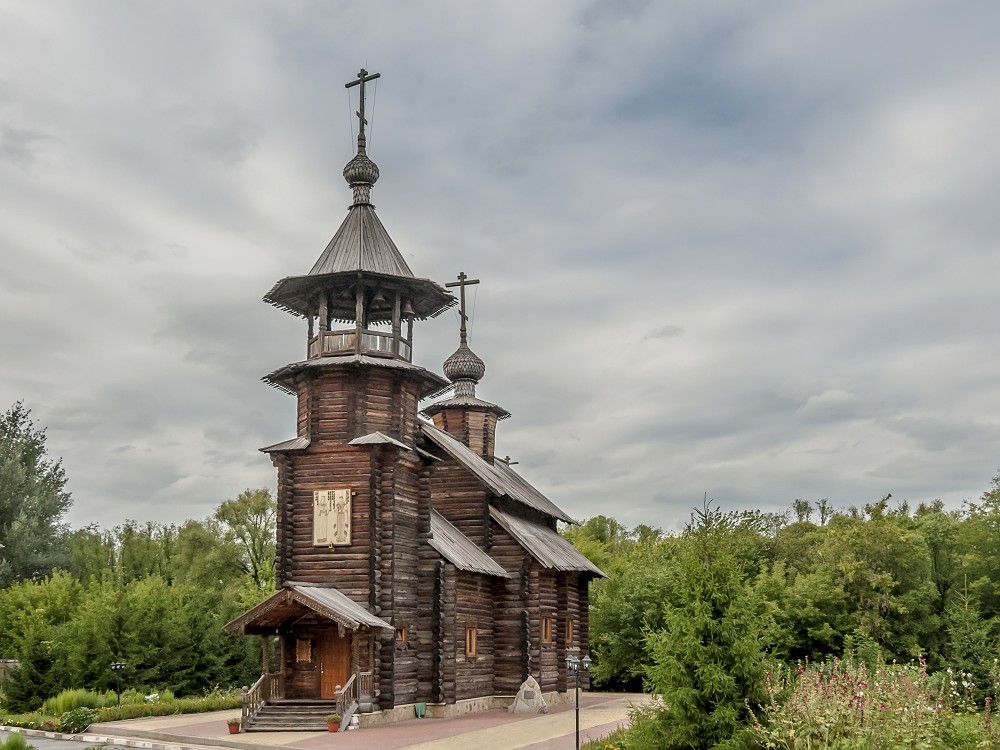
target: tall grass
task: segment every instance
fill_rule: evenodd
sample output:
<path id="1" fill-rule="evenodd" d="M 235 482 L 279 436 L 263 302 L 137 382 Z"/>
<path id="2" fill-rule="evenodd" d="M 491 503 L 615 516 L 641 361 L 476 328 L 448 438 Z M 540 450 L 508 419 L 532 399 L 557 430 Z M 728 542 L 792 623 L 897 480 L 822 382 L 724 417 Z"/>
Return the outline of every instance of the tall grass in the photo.
<path id="1" fill-rule="evenodd" d="M 46 700 L 41 709 L 42 713 L 59 716 L 64 713 L 81 707 L 95 709 L 116 704 L 116 694 L 112 691 L 101 693 L 84 689 L 69 689 L 63 691 L 56 696 Z"/>
<path id="2" fill-rule="evenodd" d="M 22 735 L 15 733 L 9 736 L 6 740 L 0 741 L 0 750 L 34 750 L 34 746 L 27 743 L 27 742 Z"/>

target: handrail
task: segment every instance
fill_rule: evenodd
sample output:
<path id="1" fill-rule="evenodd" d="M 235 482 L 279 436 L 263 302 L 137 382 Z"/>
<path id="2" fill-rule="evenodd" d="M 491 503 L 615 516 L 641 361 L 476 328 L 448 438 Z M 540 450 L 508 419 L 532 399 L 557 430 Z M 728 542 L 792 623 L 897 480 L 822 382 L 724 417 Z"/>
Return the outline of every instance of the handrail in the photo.
<path id="1" fill-rule="evenodd" d="M 355 671 L 341 688 L 340 686 L 336 693 L 336 700 L 337 712 L 343 716 L 350 705 L 357 700 L 357 687 L 356 682 L 357 674 Z"/>
<path id="2" fill-rule="evenodd" d="M 241 731 L 245 731 L 250 721 L 257 713 L 263 701 L 262 695 L 264 683 L 268 680 L 269 675 L 263 673 L 258 680 L 250 687 L 243 686 L 241 693 L 241 710 L 240 725 Z"/>
<path id="3" fill-rule="evenodd" d="M 259 679 L 249 688 L 244 686 L 241 692 L 241 714 L 240 726 L 243 732 L 256 717 L 262 707 L 268 702 L 282 698 L 284 693 L 284 674 L 280 673 L 261 674 Z"/>

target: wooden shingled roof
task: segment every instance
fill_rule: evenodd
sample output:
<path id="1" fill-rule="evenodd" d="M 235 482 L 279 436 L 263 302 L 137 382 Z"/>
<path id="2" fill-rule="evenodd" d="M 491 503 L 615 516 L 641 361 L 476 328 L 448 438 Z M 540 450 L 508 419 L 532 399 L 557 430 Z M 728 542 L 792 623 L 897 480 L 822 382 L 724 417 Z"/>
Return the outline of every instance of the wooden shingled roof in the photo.
<path id="1" fill-rule="evenodd" d="M 415 277 L 370 204 L 356 204 L 351 206 L 345 219 L 307 275 L 287 277 L 278 281 L 264 297 L 264 301 L 299 315 L 305 315 L 312 310 L 313 299 L 319 290 L 338 285 L 353 284 L 359 275 L 365 276 L 376 286 L 405 289 L 416 319 L 435 317 L 457 302 L 453 296 L 433 281 Z M 332 319 L 353 319 L 355 302 L 352 294 L 343 299 L 336 295 L 330 298 Z M 376 322 L 391 317 L 391 307 L 383 309 L 373 307 L 368 311 L 370 320 Z"/>
<path id="2" fill-rule="evenodd" d="M 359 204 L 351 207 L 346 218 L 312 268 L 308 275 L 318 275 L 357 271 L 363 271 L 390 276 L 414 278 L 413 273 L 390 237 L 370 204 Z"/>
<path id="3" fill-rule="evenodd" d="M 590 573 L 602 577 L 607 577 L 602 571 L 580 552 L 568 541 L 550 528 L 501 511 L 496 508 L 490 508 L 490 515 L 497 523 L 513 536 L 522 547 L 546 568 L 564 571 L 573 571 Z"/>
<path id="4" fill-rule="evenodd" d="M 461 570 L 505 578 L 511 577 L 501 566 L 439 513 L 432 509 L 430 518 L 431 536 L 429 543 L 448 561 Z"/>
<path id="5" fill-rule="evenodd" d="M 262 377 L 262 381 L 291 395 L 295 395 L 294 378 L 298 373 L 313 370 L 319 371 L 332 366 L 349 367 L 359 365 L 365 365 L 405 371 L 418 375 L 425 382 L 425 387 L 421 394 L 421 398 L 434 397 L 443 393 L 453 386 L 440 376 L 418 365 L 399 359 L 352 353 L 346 355 L 318 357 L 286 365 Z"/>
<path id="6" fill-rule="evenodd" d="M 479 479 L 494 495 L 501 497 L 508 497 L 538 511 L 568 523 L 577 523 L 568 515 L 504 463 L 499 461 L 491 464 L 463 443 L 445 432 L 423 421 L 420 426 L 423 434 Z"/>

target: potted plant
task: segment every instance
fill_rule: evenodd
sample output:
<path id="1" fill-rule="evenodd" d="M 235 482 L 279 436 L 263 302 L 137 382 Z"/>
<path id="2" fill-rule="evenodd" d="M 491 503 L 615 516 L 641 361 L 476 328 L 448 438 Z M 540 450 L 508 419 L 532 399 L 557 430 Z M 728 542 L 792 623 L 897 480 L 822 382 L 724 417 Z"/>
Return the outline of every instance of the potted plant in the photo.
<path id="1" fill-rule="evenodd" d="M 338 732 L 339 730 L 342 717 L 339 713 L 330 713 L 325 718 L 328 727 L 328 731 L 333 732 Z"/>
<path id="2" fill-rule="evenodd" d="M 240 732 L 241 724 L 241 718 L 232 718 L 227 720 L 228 729 L 230 734 L 237 734 Z"/>

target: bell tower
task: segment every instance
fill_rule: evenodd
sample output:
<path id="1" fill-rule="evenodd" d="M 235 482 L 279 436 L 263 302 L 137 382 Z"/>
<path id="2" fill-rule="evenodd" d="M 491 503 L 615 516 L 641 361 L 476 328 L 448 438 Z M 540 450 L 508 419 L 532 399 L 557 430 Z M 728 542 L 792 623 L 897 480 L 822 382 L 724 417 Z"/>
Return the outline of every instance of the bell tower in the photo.
<path id="1" fill-rule="evenodd" d="M 447 389 L 448 381 L 412 362 L 414 322 L 439 315 L 457 301 L 443 286 L 414 275 L 375 212 L 371 194 L 380 170 L 366 150 L 365 84 L 379 77 L 363 69 L 347 87 L 359 87 L 357 152 L 342 172 L 353 196 L 346 217 L 307 274 L 280 279 L 263 300 L 306 320 L 305 358 L 268 374 L 263 380 L 298 397 L 296 438 L 261 449 L 270 455 L 278 473 L 278 493 L 276 581 L 279 590 L 301 586 L 330 588 L 361 604 L 389 630 L 358 631 L 350 637 L 350 665 L 361 674 L 369 669 L 383 704 L 393 706 L 400 676 L 416 668 L 397 659 L 391 632 L 395 624 L 416 622 L 417 582 L 395 574 L 396 569 L 415 564 L 422 541 L 429 535 L 430 495 L 421 489 L 428 468 L 419 453 L 418 401 Z M 284 666 L 302 682 L 291 693 L 307 696 L 317 692 L 306 667 L 289 662 Z M 336 651 L 342 640 L 317 626 L 315 642 Z M 326 681 L 330 671 L 320 663 L 316 668 Z M 324 698 L 332 688 L 321 681 L 319 692 Z"/>

